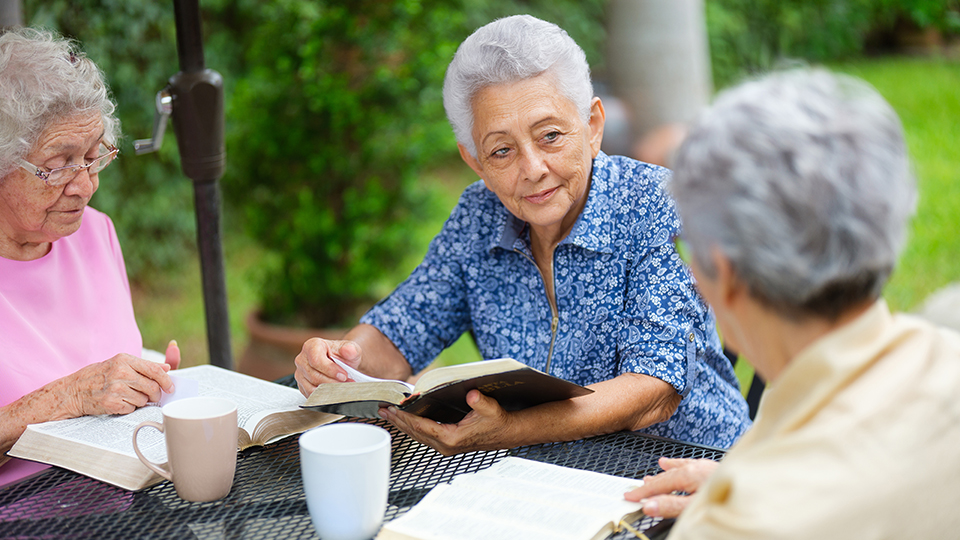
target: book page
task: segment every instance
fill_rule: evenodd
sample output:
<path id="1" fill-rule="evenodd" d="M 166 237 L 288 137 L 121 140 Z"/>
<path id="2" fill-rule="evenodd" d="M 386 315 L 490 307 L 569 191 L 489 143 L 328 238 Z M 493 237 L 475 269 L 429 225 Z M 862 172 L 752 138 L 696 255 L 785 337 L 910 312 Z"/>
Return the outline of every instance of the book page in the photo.
<path id="1" fill-rule="evenodd" d="M 333 361 L 347 372 L 348 378 L 352 378 L 354 382 L 384 382 L 399 383 L 407 387 L 412 393 L 414 386 L 404 381 L 389 379 L 381 379 L 367 375 L 351 367 L 345 363 L 333 357 Z"/>
<path id="2" fill-rule="evenodd" d="M 415 538 L 435 540 L 508 540 L 516 538 L 587 540 L 610 533 L 622 517 L 640 512 L 640 504 L 624 500 L 623 494 L 643 481 L 577 470 L 511 457 L 503 460 L 489 469 L 476 473 L 457 476 L 451 483 L 436 487 L 417 505 L 405 515 L 385 525 L 387 532 L 381 537 L 388 538 L 394 532 Z"/>
<path id="3" fill-rule="evenodd" d="M 146 406 L 126 415 L 111 415 L 89 416 L 30 425 L 28 429 L 47 435 L 79 442 L 95 448 L 127 455 L 137 459 L 132 442 L 132 434 L 137 425 L 145 421 L 153 421 L 161 423 L 163 419 L 161 409 L 156 406 Z M 166 462 L 165 438 L 158 430 L 148 427 L 141 430 L 138 436 L 138 444 L 145 457 L 157 463 Z"/>
<path id="4" fill-rule="evenodd" d="M 339 420 L 343 416 L 332 414 L 324 413 L 307 409 L 298 408 L 297 410 L 278 413 L 269 413 L 258 422 L 256 428 L 251 434 L 252 444 L 266 445 L 280 440 L 291 435 L 299 433 L 318 426 Z"/>
<path id="5" fill-rule="evenodd" d="M 431 369 L 422 374 L 415 385 L 416 391 L 422 392 L 443 384 L 489 374 L 498 373 L 519 369 L 528 368 L 525 364 L 509 358 L 486 360 Z"/>
<path id="6" fill-rule="evenodd" d="M 252 435 L 258 422 L 267 415 L 280 411 L 297 411 L 306 398 L 296 389 L 280 385 L 210 365 L 203 365 L 177 370 L 178 376 L 197 380 L 200 384 L 200 396 L 226 397 L 238 405 L 238 426 Z"/>
<path id="7" fill-rule="evenodd" d="M 132 435 L 136 425 L 143 421 L 158 421 L 162 417 L 159 407 L 149 406 L 123 416 L 93 416 L 29 425 L 9 453 L 13 456 L 59 466 L 129 490 L 137 490 L 162 481 L 161 477 L 148 469 L 140 461 L 133 450 Z M 143 428 L 138 435 L 139 446 L 146 457 L 154 462 L 161 463 L 166 461 L 165 443 L 162 434 L 153 428 Z"/>
<path id="8" fill-rule="evenodd" d="M 129 489 L 138 489 L 160 480 L 140 462 L 133 449 L 132 434 L 137 425 L 147 420 L 162 423 L 163 417 L 161 407 L 149 405 L 126 415 L 89 416 L 31 425 L 9 452 L 12 456 L 57 465 Z M 328 415 L 302 410 L 299 406 L 305 399 L 298 390 L 265 381 L 214 366 L 206 365 L 176 370 L 177 377 L 197 381 L 200 395 L 225 397 L 238 405 L 238 424 L 241 429 L 240 440 L 244 438 L 244 433 L 253 434 L 256 423 L 265 416 L 280 411 L 287 411 L 306 428 L 311 427 L 305 417 L 312 412 L 319 424 L 335 419 Z M 145 428 L 138 433 L 138 445 L 146 458 L 156 463 L 163 463 L 167 460 L 164 436 L 157 429 Z M 276 441 L 283 436 L 275 433 L 271 437 Z M 278 422 L 283 428 L 289 423 Z"/>

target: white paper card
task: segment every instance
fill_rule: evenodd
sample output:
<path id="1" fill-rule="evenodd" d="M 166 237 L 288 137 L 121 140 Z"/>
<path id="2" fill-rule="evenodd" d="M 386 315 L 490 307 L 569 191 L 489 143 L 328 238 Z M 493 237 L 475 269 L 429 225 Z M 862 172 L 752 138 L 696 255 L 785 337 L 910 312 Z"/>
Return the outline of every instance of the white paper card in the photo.
<path id="1" fill-rule="evenodd" d="M 177 376 L 172 374 L 168 374 L 174 383 L 174 393 L 168 393 L 161 391 L 161 398 L 159 404 L 161 407 L 171 402 L 186 398 L 199 396 L 199 382 L 195 380 Z"/>

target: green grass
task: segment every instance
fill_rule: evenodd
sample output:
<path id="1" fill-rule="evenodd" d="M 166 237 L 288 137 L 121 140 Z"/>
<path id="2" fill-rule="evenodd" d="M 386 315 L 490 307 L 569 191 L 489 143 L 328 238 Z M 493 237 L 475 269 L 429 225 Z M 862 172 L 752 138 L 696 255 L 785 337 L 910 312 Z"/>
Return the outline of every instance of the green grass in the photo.
<path id="1" fill-rule="evenodd" d="M 960 61 L 934 58 L 897 58 L 862 59 L 829 67 L 858 76 L 873 84 L 900 114 L 916 169 L 920 193 L 917 214 L 911 225 L 910 237 L 899 266 L 885 292 L 885 296 L 894 310 L 914 310 L 930 293 L 948 283 L 960 280 L 960 236 L 957 232 L 960 217 L 960 153 L 956 149 L 960 131 Z M 134 304 L 146 346 L 162 350 L 169 339 L 177 339 L 184 353 L 184 366 L 208 363 L 199 263 L 195 252 L 184 254 L 182 267 L 148 283 L 134 286 Z M 239 358 L 247 340 L 244 318 L 257 304 L 257 282 L 267 253 L 247 239 L 233 227 L 225 227 L 224 232 L 231 333 L 234 358 Z M 415 232 L 420 246 L 401 265 L 401 274 L 408 273 L 421 259 L 430 240 L 439 230 L 463 188 L 476 177 L 460 162 L 440 167 L 428 180 L 439 186 L 437 208 Z M 479 359 L 479 355 L 469 338 L 463 338 L 441 355 L 437 362 L 449 364 Z M 737 373 L 746 379 L 751 373 Z"/>
<path id="2" fill-rule="evenodd" d="M 884 295 L 893 310 L 908 311 L 918 308 L 928 295 L 948 283 L 960 280 L 960 161 L 960 60 L 941 58 L 905 58 L 901 57 L 863 60 L 834 65 L 834 69 L 860 77 L 874 86 L 890 103 L 901 117 L 918 182 L 919 198 L 916 215 L 911 224 L 908 242 Z"/>

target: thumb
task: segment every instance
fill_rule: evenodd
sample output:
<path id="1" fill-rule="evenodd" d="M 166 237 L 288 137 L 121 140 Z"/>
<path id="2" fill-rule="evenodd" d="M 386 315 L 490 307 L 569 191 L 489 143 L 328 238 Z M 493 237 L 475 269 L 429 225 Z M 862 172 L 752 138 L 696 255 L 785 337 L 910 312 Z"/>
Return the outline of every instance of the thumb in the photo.
<path id="1" fill-rule="evenodd" d="M 504 412 L 496 400 L 483 394 L 479 391 L 475 389 L 468 392 L 466 398 L 467 403 L 475 412 L 481 416 L 496 416 Z"/>
<path id="2" fill-rule="evenodd" d="M 170 365 L 171 369 L 176 369 L 179 367 L 181 360 L 181 353 L 176 340 L 171 340 L 168 345 L 165 352 L 165 363 Z"/>
<path id="3" fill-rule="evenodd" d="M 361 360 L 362 352 L 361 348 L 354 341 L 340 341 L 337 348 L 334 352 L 340 359 L 352 367 L 357 368 L 359 365 Z"/>

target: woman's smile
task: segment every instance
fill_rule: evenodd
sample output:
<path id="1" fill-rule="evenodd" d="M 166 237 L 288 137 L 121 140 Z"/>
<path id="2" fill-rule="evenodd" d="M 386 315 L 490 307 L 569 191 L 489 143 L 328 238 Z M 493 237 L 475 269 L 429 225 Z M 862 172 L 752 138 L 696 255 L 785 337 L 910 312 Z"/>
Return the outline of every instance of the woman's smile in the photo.
<path id="1" fill-rule="evenodd" d="M 545 190 L 541 191 L 532 195 L 525 196 L 524 199 L 526 201 L 533 204 L 540 204 L 548 201 L 556 192 L 559 188 L 559 186 Z"/>

